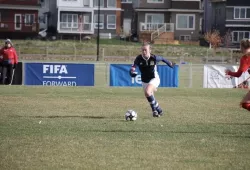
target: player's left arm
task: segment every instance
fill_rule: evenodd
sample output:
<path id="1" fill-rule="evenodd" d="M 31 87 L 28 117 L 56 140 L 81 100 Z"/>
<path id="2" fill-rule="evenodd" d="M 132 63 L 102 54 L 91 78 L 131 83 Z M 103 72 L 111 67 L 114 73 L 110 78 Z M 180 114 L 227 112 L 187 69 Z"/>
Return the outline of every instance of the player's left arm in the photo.
<path id="1" fill-rule="evenodd" d="M 0 56 L 2 56 L 4 51 L 4 48 L 0 48 Z"/>
<path id="2" fill-rule="evenodd" d="M 173 68 L 175 64 L 175 63 L 172 62 L 166 59 L 161 56 L 156 56 L 156 62 L 160 62 L 161 61 L 168 65 L 169 67 Z"/>
<path id="3" fill-rule="evenodd" d="M 14 59 L 14 64 L 18 64 L 18 57 L 17 53 L 15 49 L 13 49 Z"/>

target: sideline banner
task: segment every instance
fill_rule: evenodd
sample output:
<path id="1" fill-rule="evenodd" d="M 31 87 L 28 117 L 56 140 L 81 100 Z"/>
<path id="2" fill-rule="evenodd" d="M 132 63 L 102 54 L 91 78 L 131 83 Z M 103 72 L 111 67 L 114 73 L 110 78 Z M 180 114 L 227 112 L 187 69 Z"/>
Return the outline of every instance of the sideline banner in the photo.
<path id="1" fill-rule="evenodd" d="M 135 77 L 134 78 L 130 77 L 129 73 L 130 67 L 131 69 L 131 64 L 111 64 L 110 67 L 110 86 L 131 86 L 135 87 L 138 86 L 142 86 L 141 77 L 139 69 L 137 68 L 138 75 Z M 177 64 L 173 69 L 165 65 L 158 65 L 157 68 L 161 81 L 159 87 L 178 87 L 178 75 L 179 67 Z"/>
<path id="2" fill-rule="evenodd" d="M 84 64 L 62 63 L 25 63 L 25 77 L 24 84 L 27 85 L 32 85 L 53 86 L 94 86 L 94 64 Z"/>
<path id="3" fill-rule="evenodd" d="M 233 77 L 232 79 L 226 78 L 225 74 L 225 70 L 228 69 L 235 72 L 238 70 L 238 66 L 229 66 L 211 65 L 204 65 L 203 84 L 203 88 L 232 88 L 236 86 L 241 83 L 249 77 L 249 76 L 248 72 L 242 74 L 241 77 L 237 78 L 235 78 Z"/>

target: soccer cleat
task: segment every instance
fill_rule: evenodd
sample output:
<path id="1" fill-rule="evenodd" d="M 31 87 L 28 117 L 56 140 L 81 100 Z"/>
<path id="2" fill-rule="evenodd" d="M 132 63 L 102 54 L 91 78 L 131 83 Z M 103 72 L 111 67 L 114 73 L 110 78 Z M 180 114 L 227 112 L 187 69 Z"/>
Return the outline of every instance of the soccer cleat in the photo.
<path id="1" fill-rule="evenodd" d="M 152 115 L 153 113 L 153 117 L 160 117 L 160 116 L 157 111 L 153 111 Z"/>
<path id="2" fill-rule="evenodd" d="M 163 114 L 163 110 L 159 107 L 155 109 L 157 110 L 157 111 L 160 116 L 164 115 Z"/>

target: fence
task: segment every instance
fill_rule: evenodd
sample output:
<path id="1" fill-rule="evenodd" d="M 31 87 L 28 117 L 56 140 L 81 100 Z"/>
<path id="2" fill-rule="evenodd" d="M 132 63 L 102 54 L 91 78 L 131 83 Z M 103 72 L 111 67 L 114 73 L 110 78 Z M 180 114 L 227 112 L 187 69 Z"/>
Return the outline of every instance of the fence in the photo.
<path id="1" fill-rule="evenodd" d="M 164 47 L 153 47 L 153 51 L 155 54 L 163 56 L 178 63 L 181 62 L 197 64 L 204 64 L 208 63 L 219 64 L 237 64 L 241 55 L 237 49 L 219 49 L 215 52 L 211 49 L 195 47 L 189 48 L 179 47 L 168 46 Z M 97 57 L 96 58 L 97 48 L 94 46 L 79 47 L 73 46 L 58 47 L 48 46 L 32 46 L 16 46 L 16 49 L 20 58 L 24 60 L 53 60 L 62 61 L 96 61 Z M 101 47 L 99 52 L 100 56 L 100 61 L 111 62 L 129 62 L 133 61 L 135 57 L 140 53 L 140 46 L 128 47 L 125 46 L 121 48 L 116 46 L 111 46 Z"/>
<path id="2" fill-rule="evenodd" d="M 130 47 L 125 46 L 121 49 L 116 46 L 104 46 L 100 48 L 100 61 L 96 63 L 96 47 L 91 46 L 87 46 L 83 48 L 74 46 L 70 47 L 66 46 L 67 47 L 35 46 L 29 45 L 31 46 L 16 46 L 16 50 L 18 51 L 19 57 L 22 61 L 26 62 L 38 60 L 48 61 L 73 62 L 82 62 L 95 63 L 95 86 L 109 86 L 109 63 L 132 63 L 135 58 L 140 52 L 140 46 Z M 172 61 L 176 62 L 180 66 L 179 75 L 179 87 L 184 88 L 203 88 L 203 70 L 204 64 L 238 64 L 239 59 L 240 55 L 239 50 L 235 49 L 219 49 L 215 52 L 206 48 L 202 48 L 196 47 L 188 48 L 180 47 L 167 46 L 163 47 L 152 47 L 155 54 L 163 56 Z M 211 57 L 214 55 L 215 57 Z"/>
<path id="3" fill-rule="evenodd" d="M 204 64 L 193 64 L 189 63 L 191 64 L 179 64 L 178 81 L 178 87 L 181 88 L 203 88 L 204 72 Z M 65 67 L 65 69 L 61 70 L 66 70 L 67 74 L 68 76 L 75 77 L 77 74 L 79 77 L 79 71 L 73 71 L 72 73 L 72 69 L 75 70 L 76 68 L 72 66 L 71 62 L 54 62 L 57 63 L 54 68 L 50 66 L 52 65 L 48 65 L 44 64 L 47 62 L 38 62 L 38 63 L 43 70 L 46 69 L 45 72 L 40 70 L 39 66 L 30 70 L 38 70 L 38 73 L 31 75 L 36 75 L 35 79 L 40 76 L 48 78 L 48 77 L 52 78 L 56 78 L 61 79 L 61 74 L 60 72 L 58 77 L 57 71 L 60 71 L 61 66 Z M 110 77 L 109 78 L 110 72 L 110 63 L 96 62 L 95 63 L 91 63 L 87 64 L 88 65 L 92 65 L 92 66 L 93 70 L 91 75 L 96 74 L 93 77 L 92 81 L 94 86 L 97 87 L 109 87 Z M 27 71 L 26 73 L 25 71 L 27 67 L 23 67 L 19 66 L 18 68 L 22 69 L 23 75 L 22 80 L 23 78 L 23 83 L 26 76 Z M 233 65 L 217 64 L 215 65 L 220 66 L 231 66 Z M 50 75 L 48 76 L 44 76 L 44 74 L 48 73 L 49 71 Z M 29 61 L 20 61 L 23 63 L 29 63 Z M 129 74 L 126 75 L 129 77 L 124 77 L 128 79 L 130 78 Z M 89 72 L 84 71 L 85 74 L 88 74 Z M 33 64 L 29 64 L 34 66 L 34 62 L 31 63 Z M 33 81 L 33 78 L 29 78 L 29 79 Z M 164 80 L 164 77 L 161 77 L 162 80 Z M 48 63 L 54 63 L 50 61 L 49 61 Z M 78 68 L 78 69 L 82 70 L 82 66 L 81 68 Z M 224 77 L 223 73 L 222 72 L 222 77 Z M 96 66 L 94 67 L 93 68 L 93 64 Z M 15 77 L 19 79 L 18 77 L 14 76 Z M 67 70 L 66 67 L 69 68 Z M 71 71 L 67 71 L 69 69 Z M 52 73 L 52 77 L 51 77 L 51 73 Z M 41 81 L 39 77 L 39 81 Z M 84 80 L 82 79 L 80 78 L 80 80 Z M 20 84 L 22 84 L 21 82 L 20 80 Z"/>

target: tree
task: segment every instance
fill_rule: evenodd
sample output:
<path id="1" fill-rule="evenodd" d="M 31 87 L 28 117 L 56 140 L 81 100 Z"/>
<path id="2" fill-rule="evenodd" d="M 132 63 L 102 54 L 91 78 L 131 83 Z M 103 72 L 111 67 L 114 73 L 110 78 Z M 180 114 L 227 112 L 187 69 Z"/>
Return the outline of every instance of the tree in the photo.
<path id="1" fill-rule="evenodd" d="M 224 36 L 223 38 L 225 47 L 228 48 L 229 48 L 230 44 L 231 46 L 232 38 L 232 34 L 230 30 L 228 30 Z"/>
<path id="2" fill-rule="evenodd" d="M 222 37 L 220 36 L 220 32 L 217 30 L 212 30 L 214 31 L 210 31 L 204 34 L 206 35 L 204 37 L 206 41 L 210 44 L 210 48 L 213 48 L 213 56 L 215 56 L 216 50 L 221 44 L 222 42 Z"/>

